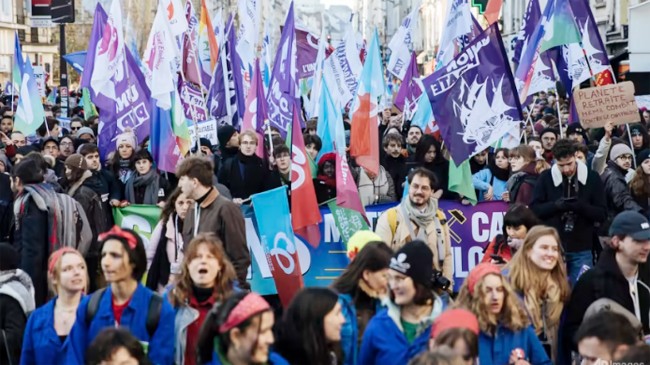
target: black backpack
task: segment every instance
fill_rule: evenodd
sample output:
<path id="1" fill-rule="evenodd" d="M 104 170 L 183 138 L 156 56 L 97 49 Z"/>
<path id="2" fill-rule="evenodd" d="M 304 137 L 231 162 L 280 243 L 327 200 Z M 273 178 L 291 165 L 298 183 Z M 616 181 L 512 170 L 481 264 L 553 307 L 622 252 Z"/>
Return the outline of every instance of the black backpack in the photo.
<path id="1" fill-rule="evenodd" d="M 148 309 L 146 323 L 146 327 L 150 338 L 152 338 L 157 328 L 159 321 L 163 302 L 163 298 L 158 294 L 154 292 L 151 297 Z M 86 327 L 89 327 L 98 309 L 101 298 L 106 290 L 106 288 L 102 288 L 93 293 L 88 301 L 86 315 Z"/>

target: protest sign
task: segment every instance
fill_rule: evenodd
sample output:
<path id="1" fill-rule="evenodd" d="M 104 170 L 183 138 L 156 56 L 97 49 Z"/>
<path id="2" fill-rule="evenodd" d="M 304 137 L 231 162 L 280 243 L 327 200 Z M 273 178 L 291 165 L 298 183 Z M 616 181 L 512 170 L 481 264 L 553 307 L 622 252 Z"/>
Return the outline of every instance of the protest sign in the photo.
<path id="1" fill-rule="evenodd" d="M 629 81 L 621 83 L 576 90 L 573 95 L 574 104 L 579 116 L 580 124 L 585 128 L 599 128 L 604 126 L 607 122 L 611 122 L 615 125 L 637 122 L 639 121 L 638 107 L 634 95 L 634 86 L 632 82 Z"/>
<path id="2" fill-rule="evenodd" d="M 483 249 L 495 236 L 503 232 L 503 218 L 507 209 L 507 204 L 502 202 L 482 202 L 473 207 L 450 201 L 439 201 L 439 208 L 445 213 L 450 232 L 454 272 L 455 291 L 459 290 L 460 286 L 472 268 L 480 262 L 483 256 Z M 324 221 L 320 223 L 321 243 L 315 248 L 300 237 L 296 236 L 294 244 L 305 286 L 327 286 L 342 273 L 349 262 L 342 236 L 337 229 L 334 216 L 327 207 L 321 207 L 321 213 Z M 248 277 L 252 290 L 264 295 L 277 293 L 268 261 L 254 222 L 253 213 L 249 208 L 243 208 L 245 217 L 247 242 L 251 251 L 251 265 Z M 365 207 L 372 229 L 376 226 L 377 220 L 382 213 L 396 204 L 392 203 Z"/>
<path id="3" fill-rule="evenodd" d="M 202 121 L 197 123 L 198 135 L 199 138 L 208 138 L 213 145 L 218 145 L 217 128 L 217 123 L 215 119 L 211 119 L 206 121 Z M 188 121 L 188 126 L 191 139 L 191 146 L 195 146 L 197 138 L 196 135 L 197 131 L 191 121 Z"/>
<path id="4" fill-rule="evenodd" d="M 39 65 L 35 65 L 33 66 L 34 78 L 36 79 L 36 83 L 40 98 L 41 97 L 46 97 L 45 75 L 45 71 L 43 67 Z"/>

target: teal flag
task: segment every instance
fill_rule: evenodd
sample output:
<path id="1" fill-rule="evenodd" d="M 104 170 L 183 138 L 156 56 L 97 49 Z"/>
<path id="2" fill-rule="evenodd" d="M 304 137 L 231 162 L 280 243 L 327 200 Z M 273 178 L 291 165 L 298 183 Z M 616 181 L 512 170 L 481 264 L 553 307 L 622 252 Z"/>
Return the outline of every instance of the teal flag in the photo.
<path id="1" fill-rule="evenodd" d="M 449 169 L 449 182 L 448 189 L 461 195 L 466 199 L 471 202 L 472 205 L 476 205 L 477 199 L 473 184 L 471 171 L 469 162 L 469 158 L 459 165 L 461 166 L 456 166 L 455 162 L 450 158 Z"/>
<path id="2" fill-rule="evenodd" d="M 336 199 L 333 199 L 328 202 L 328 206 L 330 209 L 334 218 L 335 224 L 340 234 L 342 242 L 346 245 L 352 235 L 360 230 L 370 230 L 363 216 L 357 211 L 350 209 L 341 207 L 336 204 Z"/>

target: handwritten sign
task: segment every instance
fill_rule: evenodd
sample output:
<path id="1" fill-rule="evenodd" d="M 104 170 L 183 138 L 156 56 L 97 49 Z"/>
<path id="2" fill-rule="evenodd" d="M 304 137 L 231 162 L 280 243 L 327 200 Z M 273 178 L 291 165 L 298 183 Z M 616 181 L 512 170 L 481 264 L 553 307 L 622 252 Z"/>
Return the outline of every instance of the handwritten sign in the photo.
<path id="1" fill-rule="evenodd" d="M 600 128 L 610 121 L 615 125 L 638 122 L 640 119 L 638 108 L 634 95 L 634 86 L 632 82 L 629 81 L 616 84 L 576 90 L 573 95 L 576 108 L 579 115 L 581 125 L 585 128 Z"/>
<path id="2" fill-rule="evenodd" d="M 199 138 L 207 138 L 214 145 L 218 145 L 217 127 L 217 123 L 215 119 L 211 119 L 206 121 L 202 121 L 197 123 L 198 135 Z M 188 124 L 191 140 L 192 146 L 196 146 L 196 137 L 194 124 L 192 122 L 188 122 Z"/>

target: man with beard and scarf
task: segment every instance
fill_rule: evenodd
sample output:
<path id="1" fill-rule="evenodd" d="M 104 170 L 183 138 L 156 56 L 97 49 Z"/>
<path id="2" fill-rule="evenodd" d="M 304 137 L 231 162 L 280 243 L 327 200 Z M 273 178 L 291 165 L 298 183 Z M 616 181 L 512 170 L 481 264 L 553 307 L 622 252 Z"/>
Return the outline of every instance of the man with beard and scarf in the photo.
<path id="1" fill-rule="evenodd" d="M 43 170 L 36 160 L 29 158 L 25 158 L 13 168 L 11 179 L 11 187 L 16 195 L 14 206 L 15 223 L 14 244 L 20 256 L 20 263 L 19 268 L 26 272 L 31 278 L 35 288 L 35 300 L 38 307 L 47 301 L 48 292 L 47 279 L 47 260 L 50 253 L 57 249 L 58 242 L 57 231 L 57 226 L 62 224 L 62 218 L 55 208 L 58 204 L 56 194 L 50 185 L 44 182 Z"/>
<path id="2" fill-rule="evenodd" d="M 637 203 L 631 194 L 626 180 L 626 176 L 632 167 L 633 153 L 631 149 L 624 143 L 618 143 L 613 146 L 610 151 L 610 159 L 607 163 L 607 166 L 601 176 L 605 190 L 607 202 L 607 220 L 601 226 L 600 236 L 608 236 L 609 224 L 618 213 L 629 210 L 632 211 L 643 212 L 643 208 Z"/>
<path id="3" fill-rule="evenodd" d="M 233 202 L 240 205 L 249 199 L 251 195 L 281 186 L 279 179 L 274 179 L 266 161 L 255 155 L 256 149 L 259 142 L 256 133 L 250 129 L 239 134 L 239 151 L 235 157 L 225 161 L 219 173 L 218 181 L 230 189 L 233 198 Z"/>
<path id="4" fill-rule="evenodd" d="M 436 270 L 441 271 L 443 276 L 451 280 L 453 276 L 453 262 L 449 229 L 446 223 L 446 218 L 442 210 L 438 209 L 438 201 L 434 196 L 434 188 L 437 184 L 435 175 L 429 170 L 425 168 L 416 168 L 409 173 L 408 180 L 409 185 L 408 196 L 403 199 L 399 205 L 388 210 L 379 217 L 375 231 L 395 252 L 408 242 L 419 239 L 427 243 L 433 252 L 433 266 Z"/>
<path id="5" fill-rule="evenodd" d="M 72 154 L 65 160 L 65 173 L 69 186 L 67 194 L 74 198 L 80 204 L 84 211 L 88 220 L 92 234 L 92 238 L 90 250 L 85 256 L 88 266 L 88 271 L 90 278 L 90 293 L 98 288 L 98 278 L 102 276 L 99 270 L 99 259 L 100 253 L 97 246 L 97 238 L 99 234 L 110 229 L 108 225 L 106 215 L 112 213 L 105 211 L 100 196 L 93 190 L 92 179 L 93 175 L 89 168 L 85 159 L 81 154 Z"/>
<path id="6" fill-rule="evenodd" d="M 18 268 L 20 259 L 15 249 L 10 244 L 2 242 L 0 246 L 0 327 L 2 331 L 0 342 L 0 364 L 20 364 L 20 357 L 25 329 L 28 315 L 35 309 L 33 282 L 26 273 Z"/>
<path id="7" fill-rule="evenodd" d="M 130 176 L 125 185 L 125 200 L 132 204 L 157 205 L 162 208 L 167 197 L 171 192 L 170 184 L 153 166 L 153 156 L 146 150 L 140 150 L 135 153 L 133 160 L 134 168 L 135 172 Z"/>
<path id="8" fill-rule="evenodd" d="M 100 160 L 98 148 L 96 144 L 86 143 L 80 146 L 79 151 L 86 161 L 88 168 L 93 175 L 83 183 L 97 193 L 101 200 L 104 212 L 111 212 L 113 207 L 119 207 L 123 198 L 123 186 L 110 171 L 103 169 Z M 113 219 L 112 214 L 105 214 L 106 220 L 104 227 L 113 227 Z"/>

